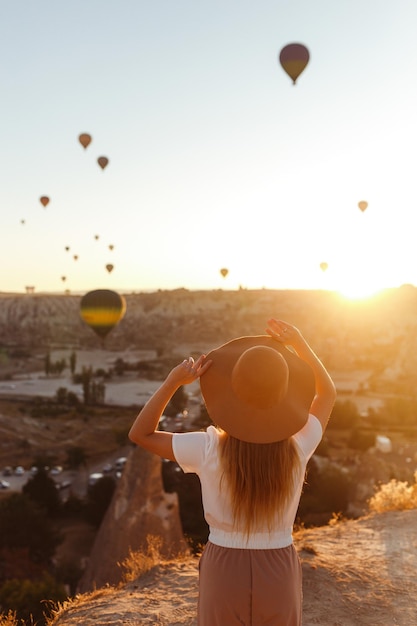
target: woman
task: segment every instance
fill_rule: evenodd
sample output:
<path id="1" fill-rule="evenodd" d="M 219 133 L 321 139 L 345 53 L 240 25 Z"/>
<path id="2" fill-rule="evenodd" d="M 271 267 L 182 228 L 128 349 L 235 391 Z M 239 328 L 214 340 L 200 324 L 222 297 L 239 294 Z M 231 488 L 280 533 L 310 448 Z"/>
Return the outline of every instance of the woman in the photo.
<path id="1" fill-rule="evenodd" d="M 190 357 L 175 367 L 138 415 L 129 433 L 131 441 L 164 458 L 177 461 L 184 471 L 197 473 L 201 482 L 204 513 L 210 529 L 209 537 L 200 560 L 198 618 L 199 626 L 301 626 L 302 602 L 301 566 L 292 539 L 292 529 L 300 498 L 307 463 L 320 441 L 336 399 L 335 387 L 325 368 L 296 327 L 281 320 L 269 319 L 265 335 L 239 338 L 227 343 L 195 361 Z M 198 379 L 209 415 L 216 426 L 210 426 L 206 432 L 172 433 L 157 431 L 158 422 L 168 402 L 178 388 Z"/>

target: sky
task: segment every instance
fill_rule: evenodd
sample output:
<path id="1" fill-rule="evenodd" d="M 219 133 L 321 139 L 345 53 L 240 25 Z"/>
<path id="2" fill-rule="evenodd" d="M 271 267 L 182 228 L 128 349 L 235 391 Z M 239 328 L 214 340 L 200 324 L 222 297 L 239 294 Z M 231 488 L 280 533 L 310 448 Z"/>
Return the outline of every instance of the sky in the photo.
<path id="1" fill-rule="evenodd" d="M 352 297 L 370 294 L 379 289 L 417 283 L 416 235 L 417 43 L 417 3 L 413 0 L 214 0 L 205 3 L 199 0 L 0 0 L 1 105 L 0 138 L 1 292 L 23 292 L 32 285 L 36 292 L 84 292 L 98 288 L 140 292 L 162 289 L 336 289 Z M 292 42 L 305 44 L 311 56 L 295 86 L 277 61 L 281 49 Z M 93 141 L 85 150 L 78 141 L 79 133 L 90 133 Z M 102 170 L 96 161 L 106 155 L 110 164 Z M 369 203 L 365 212 L 357 207 L 361 200 Z M 48 196 L 49 204 L 44 208 L 38 198 Z M 219 269 L 229 269 L 224 278 Z"/>

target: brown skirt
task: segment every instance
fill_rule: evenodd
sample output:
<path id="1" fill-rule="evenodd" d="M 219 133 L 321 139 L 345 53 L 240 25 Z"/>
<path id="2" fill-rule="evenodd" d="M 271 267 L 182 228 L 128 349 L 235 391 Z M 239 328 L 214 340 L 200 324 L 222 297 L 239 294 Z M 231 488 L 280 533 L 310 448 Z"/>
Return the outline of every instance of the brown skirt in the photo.
<path id="1" fill-rule="evenodd" d="M 302 612 L 302 573 L 299 558 L 293 545 L 279 549 L 238 549 L 221 547 L 208 542 L 200 559 L 198 617 L 198 626 L 301 626 Z"/>

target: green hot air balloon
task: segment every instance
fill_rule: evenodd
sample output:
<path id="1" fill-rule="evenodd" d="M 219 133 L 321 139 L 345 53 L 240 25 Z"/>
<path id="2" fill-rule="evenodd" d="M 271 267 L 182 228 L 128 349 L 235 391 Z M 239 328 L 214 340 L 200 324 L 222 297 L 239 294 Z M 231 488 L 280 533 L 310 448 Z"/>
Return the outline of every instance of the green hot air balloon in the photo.
<path id="1" fill-rule="evenodd" d="M 125 298 L 113 290 L 100 289 L 91 291 L 84 295 L 81 300 L 80 307 L 80 314 L 85 323 L 100 337 L 104 339 L 108 334 L 120 321 L 123 317 L 126 311 L 126 303 Z"/>

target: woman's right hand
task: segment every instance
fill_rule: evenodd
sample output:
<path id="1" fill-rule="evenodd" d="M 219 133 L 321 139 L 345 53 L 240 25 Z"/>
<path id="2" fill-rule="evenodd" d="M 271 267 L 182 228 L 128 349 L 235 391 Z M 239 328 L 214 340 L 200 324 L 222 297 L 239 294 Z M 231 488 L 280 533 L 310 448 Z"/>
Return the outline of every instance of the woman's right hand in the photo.
<path id="1" fill-rule="evenodd" d="M 202 355 L 195 361 L 191 356 L 185 359 L 171 370 L 167 378 L 170 383 L 180 386 L 192 383 L 205 373 L 210 366 L 212 361 L 210 360 L 206 360 L 206 355 Z"/>

